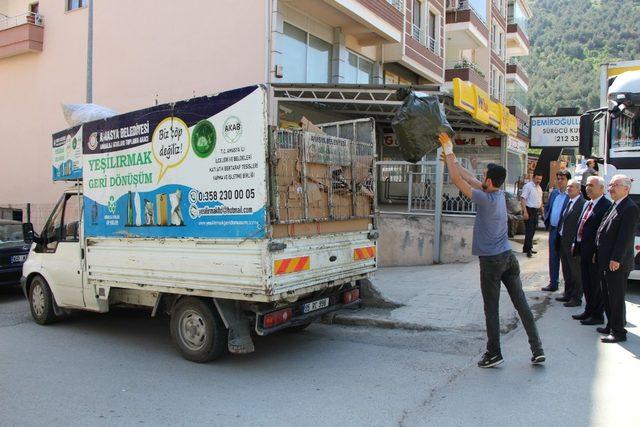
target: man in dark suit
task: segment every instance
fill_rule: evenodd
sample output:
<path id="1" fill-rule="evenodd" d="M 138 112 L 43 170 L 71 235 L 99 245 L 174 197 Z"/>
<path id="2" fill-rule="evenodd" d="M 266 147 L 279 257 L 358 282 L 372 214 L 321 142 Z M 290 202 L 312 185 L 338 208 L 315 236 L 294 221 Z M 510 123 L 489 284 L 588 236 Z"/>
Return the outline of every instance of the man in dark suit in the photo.
<path id="1" fill-rule="evenodd" d="M 586 201 L 581 194 L 581 185 L 579 181 L 575 179 L 570 179 L 567 188 L 567 193 L 569 200 L 562 214 L 558 228 L 560 237 L 560 251 L 562 270 L 564 281 L 564 295 L 555 299 L 564 303 L 564 307 L 576 307 L 581 305 L 582 293 L 582 281 L 580 263 L 580 257 L 573 254 L 572 249 L 575 240 L 579 222 Z"/>
<path id="2" fill-rule="evenodd" d="M 616 175 L 611 178 L 609 186 L 610 195 L 614 202 L 598 229 L 596 237 L 596 257 L 599 270 L 602 276 L 602 288 L 604 299 L 604 306 L 608 322 L 604 328 L 598 328 L 598 332 L 607 334 L 601 341 L 605 343 L 612 343 L 626 341 L 626 321 L 625 298 L 628 275 L 634 267 L 634 245 L 635 233 L 640 212 L 638 206 L 628 197 L 631 187 L 631 179 L 624 175 Z"/>
<path id="3" fill-rule="evenodd" d="M 544 209 L 544 220 L 545 226 L 549 231 L 549 282 L 547 286 L 542 288 L 543 291 L 555 292 L 558 288 L 560 268 L 559 235 L 559 224 L 561 219 L 562 213 L 567 205 L 569 198 L 566 191 L 568 180 L 572 178 L 569 171 L 565 169 L 557 171 L 556 178 L 556 182 L 557 188 L 552 191 L 550 195 L 549 200 Z"/>
<path id="4" fill-rule="evenodd" d="M 601 284 L 601 276 L 595 262 L 596 240 L 597 231 L 604 216 L 612 203 L 604 197 L 605 180 L 598 176 L 592 176 L 587 179 L 587 193 L 590 199 L 584 206 L 578 225 L 574 247 L 574 253 L 580 253 L 581 274 L 584 294 L 586 303 L 584 312 L 578 315 L 572 315 L 574 319 L 580 320 L 583 325 L 598 325 L 604 323 L 604 305 Z"/>

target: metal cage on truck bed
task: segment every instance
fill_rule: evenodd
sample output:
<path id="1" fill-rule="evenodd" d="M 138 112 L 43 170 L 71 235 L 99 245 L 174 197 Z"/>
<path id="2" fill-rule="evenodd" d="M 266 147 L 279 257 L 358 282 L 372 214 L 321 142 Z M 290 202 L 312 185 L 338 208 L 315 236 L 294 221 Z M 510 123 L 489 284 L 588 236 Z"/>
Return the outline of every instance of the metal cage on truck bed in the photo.
<path id="1" fill-rule="evenodd" d="M 273 128 L 271 132 L 269 153 L 270 157 L 270 180 L 271 216 L 273 224 L 289 224 L 349 220 L 371 218 L 375 208 L 375 128 L 373 119 L 360 119 L 349 121 L 323 124 L 318 126 L 324 133 Z"/>

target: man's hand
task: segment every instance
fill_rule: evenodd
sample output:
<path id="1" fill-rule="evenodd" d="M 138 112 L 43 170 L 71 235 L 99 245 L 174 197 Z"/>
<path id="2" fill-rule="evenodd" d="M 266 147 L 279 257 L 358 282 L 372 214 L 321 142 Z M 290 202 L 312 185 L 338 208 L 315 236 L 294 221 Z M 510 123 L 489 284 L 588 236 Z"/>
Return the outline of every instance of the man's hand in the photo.
<path id="1" fill-rule="evenodd" d="M 612 260 L 609 265 L 609 270 L 613 272 L 617 271 L 620 267 L 620 263 Z"/>
<path id="2" fill-rule="evenodd" d="M 439 134 L 439 141 L 443 149 L 444 154 L 447 155 L 453 154 L 453 145 L 449 136 L 449 135 L 443 132 Z"/>
<path id="3" fill-rule="evenodd" d="M 524 221 L 529 220 L 529 215 L 527 210 L 525 208 L 523 211 L 523 219 L 526 220 Z"/>

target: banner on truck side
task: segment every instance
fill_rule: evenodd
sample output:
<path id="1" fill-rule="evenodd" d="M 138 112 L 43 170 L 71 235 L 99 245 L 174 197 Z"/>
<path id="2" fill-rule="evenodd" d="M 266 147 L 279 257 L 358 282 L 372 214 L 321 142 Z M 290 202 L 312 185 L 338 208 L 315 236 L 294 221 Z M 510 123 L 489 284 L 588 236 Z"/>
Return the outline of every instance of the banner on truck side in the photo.
<path id="1" fill-rule="evenodd" d="M 71 180 L 82 179 L 82 126 L 77 126 L 57 133 L 52 136 L 52 177 L 54 181 Z"/>
<path id="2" fill-rule="evenodd" d="M 580 116 L 536 116 L 530 118 L 530 131 L 531 147 L 578 147 L 579 143 L 579 130 Z"/>
<path id="3" fill-rule="evenodd" d="M 254 86 L 221 93 L 213 97 L 206 97 L 149 108 L 85 124 L 83 134 L 84 226 L 85 236 L 92 237 L 262 238 L 265 234 L 266 171 L 267 130 L 264 87 Z"/>

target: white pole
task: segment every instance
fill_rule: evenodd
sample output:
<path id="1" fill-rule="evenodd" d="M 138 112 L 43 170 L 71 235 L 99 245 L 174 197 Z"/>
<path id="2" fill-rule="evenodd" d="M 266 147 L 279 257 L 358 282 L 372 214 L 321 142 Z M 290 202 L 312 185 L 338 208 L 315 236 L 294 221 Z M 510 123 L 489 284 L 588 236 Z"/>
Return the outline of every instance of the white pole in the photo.
<path id="1" fill-rule="evenodd" d="M 86 103 L 93 103 L 92 90 L 92 75 L 93 53 L 93 0 L 88 0 L 88 33 L 87 56 L 87 65 L 86 88 Z"/>

